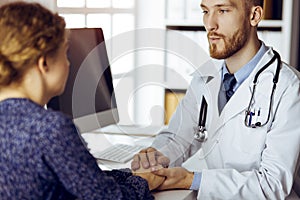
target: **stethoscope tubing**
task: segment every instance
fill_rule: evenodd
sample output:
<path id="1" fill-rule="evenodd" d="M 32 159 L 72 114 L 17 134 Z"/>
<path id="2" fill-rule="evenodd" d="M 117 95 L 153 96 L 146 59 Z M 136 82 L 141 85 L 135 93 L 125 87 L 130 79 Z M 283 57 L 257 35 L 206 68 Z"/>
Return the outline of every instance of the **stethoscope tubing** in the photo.
<path id="1" fill-rule="evenodd" d="M 271 60 L 262 67 L 256 74 L 253 81 L 253 89 L 252 93 L 247 110 L 245 112 L 245 116 L 244 123 L 246 127 L 256 128 L 265 126 L 269 122 L 271 114 L 271 110 L 273 105 L 274 97 L 274 95 L 279 78 L 279 75 L 281 67 L 281 60 L 280 56 L 278 52 L 274 50 L 274 55 Z M 268 114 L 266 122 L 262 124 L 261 122 L 257 122 L 253 125 L 250 124 L 249 126 L 247 123 L 247 116 L 250 114 L 251 110 L 251 106 L 254 96 L 257 84 L 258 79 L 261 73 L 271 65 L 277 58 L 277 65 L 275 74 L 273 78 L 273 82 L 272 91 L 270 97 L 269 107 L 268 110 Z"/>
<path id="2" fill-rule="evenodd" d="M 246 111 L 245 112 L 245 118 L 244 123 L 246 127 L 255 128 L 264 126 L 269 122 L 274 99 L 274 95 L 279 78 L 279 75 L 281 67 L 281 60 L 280 56 L 278 52 L 274 50 L 274 55 L 268 63 L 267 63 L 260 69 L 258 71 L 254 77 L 253 82 L 253 88 L 249 104 Z M 257 122 L 253 125 L 252 124 L 248 125 L 247 122 L 247 117 L 250 113 L 251 111 L 251 107 L 256 89 L 258 79 L 262 72 L 270 66 L 277 58 L 277 65 L 275 74 L 273 78 L 273 84 L 272 91 L 270 96 L 270 100 L 267 119 L 265 123 Z M 203 95 L 202 99 L 199 115 L 198 127 L 196 127 L 194 137 L 197 141 L 201 142 L 205 142 L 207 139 L 208 135 L 207 134 L 206 128 L 207 109 L 208 105 L 204 96 Z"/>

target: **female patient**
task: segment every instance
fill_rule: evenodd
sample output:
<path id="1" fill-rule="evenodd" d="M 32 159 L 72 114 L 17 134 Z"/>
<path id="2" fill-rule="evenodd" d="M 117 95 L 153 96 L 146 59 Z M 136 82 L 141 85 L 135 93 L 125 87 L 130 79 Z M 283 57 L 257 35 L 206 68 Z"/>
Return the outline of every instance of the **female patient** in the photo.
<path id="1" fill-rule="evenodd" d="M 57 112 L 46 110 L 43 107 L 49 99 L 63 92 L 68 74 L 69 64 L 66 53 L 68 47 L 64 20 L 56 14 L 52 13 L 38 4 L 19 2 L 0 6 L 0 147 L 0 199 L 141 199 L 154 199 L 149 191 L 149 187 L 146 180 L 138 176 L 134 176 L 130 173 L 115 170 L 105 172 L 100 169 L 92 156 L 84 147 L 71 120 L 62 114 Z M 154 179 L 154 175 L 148 174 L 147 179 Z M 150 189 L 155 189 L 156 185 L 151 185 Z"/>

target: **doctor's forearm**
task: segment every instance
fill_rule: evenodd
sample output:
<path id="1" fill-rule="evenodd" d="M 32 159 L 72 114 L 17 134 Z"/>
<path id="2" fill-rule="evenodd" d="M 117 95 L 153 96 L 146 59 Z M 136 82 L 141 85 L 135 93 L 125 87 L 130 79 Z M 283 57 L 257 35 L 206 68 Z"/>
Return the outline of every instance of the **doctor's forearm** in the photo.
<path id="1" fill-rule="evenodd" d="M 172 138 L 172 133 L 164 132 L 157 136 L 157 137 L 151 146 L 152 147 L 156 149 L 162 153 L 170 159 L 170 165 L 168 166 L 172 167 L 181 166 L 181 165 L 188 157 L 189 156 L 184 153 L 186 153 L 189 145 L 183 140 L 178 137 L 177 137 L 175 141 L 173 136 Z"/>

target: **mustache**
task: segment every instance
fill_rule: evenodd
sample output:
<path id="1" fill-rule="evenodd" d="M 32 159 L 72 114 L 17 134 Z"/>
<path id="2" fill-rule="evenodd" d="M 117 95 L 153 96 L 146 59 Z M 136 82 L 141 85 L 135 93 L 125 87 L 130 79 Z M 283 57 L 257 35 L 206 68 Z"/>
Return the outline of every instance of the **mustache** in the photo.
<path id="1" fill-rule="evenodd" d="M 223 38 L 226 37 L 222 34 L 219 34 L 215 32 L 208 32 L 207 35 L 207 37 L 218 37 Z"/>

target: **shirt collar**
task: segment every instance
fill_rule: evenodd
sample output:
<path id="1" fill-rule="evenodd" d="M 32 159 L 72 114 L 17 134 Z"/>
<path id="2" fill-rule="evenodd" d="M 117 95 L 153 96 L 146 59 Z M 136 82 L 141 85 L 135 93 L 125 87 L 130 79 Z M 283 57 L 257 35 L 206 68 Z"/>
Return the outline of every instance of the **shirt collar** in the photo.
<path id="1" fill-rule="evenodd" d="M 268 49 L 262 41 L 262 44 L 259 50 L 253 58 L 245 65 L 236 72 L 235 71 L 234 75 L 238 84 L 240 85 L 251 73 L 263 56 L 268 50 Z M 222 67 L 222 79 L 223 79 L 225 74 L 230 72 L 227 69 L 225 62 L 225 60 Z"/>

